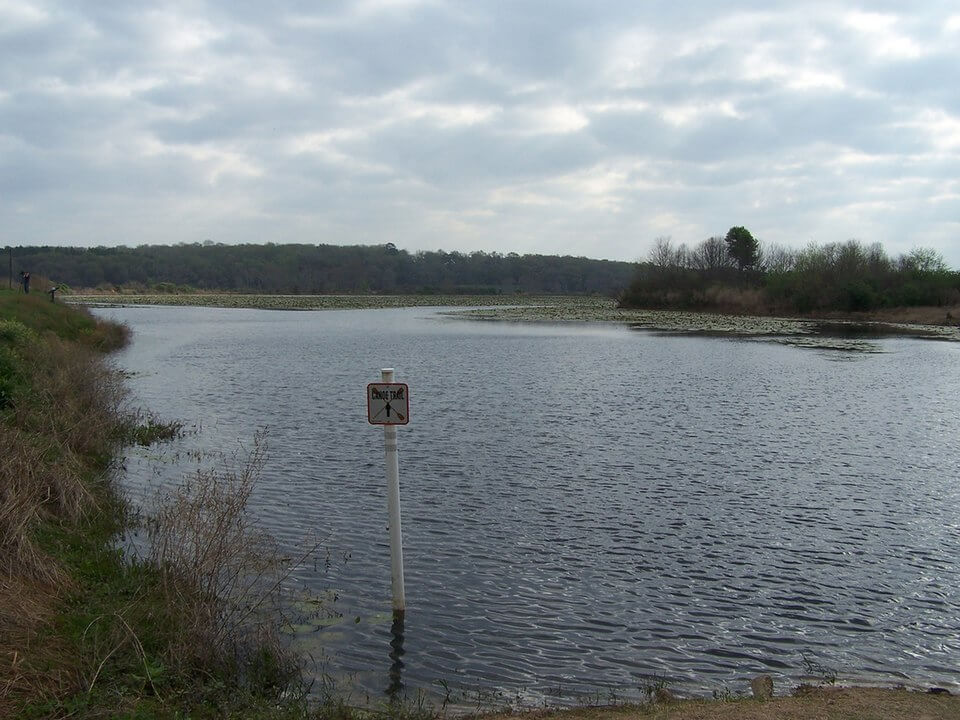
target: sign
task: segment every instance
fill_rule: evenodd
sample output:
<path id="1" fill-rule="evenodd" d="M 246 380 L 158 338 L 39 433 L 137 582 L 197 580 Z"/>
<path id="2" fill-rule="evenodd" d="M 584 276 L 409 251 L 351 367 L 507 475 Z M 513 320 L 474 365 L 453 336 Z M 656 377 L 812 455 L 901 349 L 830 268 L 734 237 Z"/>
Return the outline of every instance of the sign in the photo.
<path id="1" fill-rule="evenodd" d="M 397 431 L 396 425 L 407 424 L 409 420 L 409 390 L 406 384 L 393 382 L 395 376 L 393 368 L 382 368 L 381 373 L 381 382 L 367 384 L 368 423 L 383 425 L 388 504 L 391 563 L 391 585 L 392 589 L 394 622 L 399 622 L 401 629 L 405 610 L 405 592 L 403 562 Z"/>
<path id="2" fill-rule="evenodd" d="M 409 390 L 406 383 L 369 383 L 367 389 L 368 423 L 382 425 L 402 425 L 409 423 Z"/>

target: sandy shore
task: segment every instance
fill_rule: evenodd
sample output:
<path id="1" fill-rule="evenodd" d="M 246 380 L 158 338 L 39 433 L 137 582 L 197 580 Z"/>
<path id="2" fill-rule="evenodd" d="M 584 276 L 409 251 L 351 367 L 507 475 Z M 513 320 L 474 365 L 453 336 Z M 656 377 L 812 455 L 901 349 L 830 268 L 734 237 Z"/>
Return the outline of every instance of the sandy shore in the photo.
<path id="1" fill-rule="evenodd" d="M 684 700 L 637 706 L 592 707 L 552 711 L 538 711 L 521 714 L 523 718 L 568 720 L 960 720 L 960 696 L 877 688 L 831 688 L 812 689 L 809 693 L 787 697 L 775 697 L 765 702 L 753 699 L 721 700 Z M 504 720 L 518 715 L 485 716 L 484 720 Z"/>

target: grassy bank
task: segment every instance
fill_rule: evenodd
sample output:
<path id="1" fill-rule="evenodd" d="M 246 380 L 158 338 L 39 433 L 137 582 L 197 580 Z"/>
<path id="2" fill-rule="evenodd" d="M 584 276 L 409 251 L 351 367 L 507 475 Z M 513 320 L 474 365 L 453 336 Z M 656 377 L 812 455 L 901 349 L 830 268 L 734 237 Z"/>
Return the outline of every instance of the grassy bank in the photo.
<path id="1" fill-rule="evenodd" d="M 250 578 L 250 562 L 264 559 L 243 516 L 251 477 L 221 472 L 201 474 L 167 498 L 167 516 L 159 513 L 152 526 L 158 549 L 142 558 L 123 554 L 117 539 L 129 526 L 126 509 L 111 479 L 115 453 L 124 443 L 150 441 L 176 428 L 124 413 L 122 378 L 105 363 L 103 354 L 126 343 L 125 327 L 97 321 L 84 311 L 49 302 L 49 297 L 2 292 L 0 296 L 0 558 L 0 717 L 35 718 L 80 717 L 301 717 L 304 709 L 296 694 L 297 667 L 276 642 L 255 632 L 263 629 L 249 612 L 238 620 L 238 603 L 263 598 L 265 568 L 254 574 L 259 584 L 222 584 L 223 577 Z"/>

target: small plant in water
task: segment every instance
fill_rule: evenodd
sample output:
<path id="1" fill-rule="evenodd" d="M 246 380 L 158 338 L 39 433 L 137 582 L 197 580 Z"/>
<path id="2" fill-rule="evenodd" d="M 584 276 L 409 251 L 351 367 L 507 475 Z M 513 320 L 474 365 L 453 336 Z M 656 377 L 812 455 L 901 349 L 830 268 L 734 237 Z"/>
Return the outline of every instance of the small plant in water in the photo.
<path id="1" fill-rule="evenodd" d="M 656 696 L 658 690 L 666 689 L 667 685 L 667 681 L 666 676 L 652 675 L 645 677 L 639 687 L 645 699 L 648 703 L 652 703 Z"/>
<path id="2" fill-rule="evenodd" d="M 836 669 L 825 665 L 821 663 L 817 660 L 809 657 L 804 654 L 802 658 L 806 674 L 817 679 L 819 686 L 830 685 L 834 685 L 837 680 L 838 673 Z"/>
<path id="3" fill-rule="evenodd" d="M 733 691 L 726 687 L 720 688 L 722 689 L 712 691 L 712 695 L 713 699 L 722 702 L 731 702 L 740 699 L 742 693 L 737 691 Z"/>
<path id="4" fill-rule="evenodd" d="M 177 439 L 185 434 L 183 424 L 177 421 L 164 422 L 151 415 L 145 415 L 138 411 L 127 419 L 123 427 L 126 442 L 146 447 L 158 442 Z"/>

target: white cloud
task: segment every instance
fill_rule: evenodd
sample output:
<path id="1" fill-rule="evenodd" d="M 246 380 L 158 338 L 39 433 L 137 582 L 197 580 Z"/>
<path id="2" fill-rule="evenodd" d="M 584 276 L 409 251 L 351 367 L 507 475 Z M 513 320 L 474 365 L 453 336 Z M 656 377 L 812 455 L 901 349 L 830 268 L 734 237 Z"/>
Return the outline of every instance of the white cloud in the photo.
<path id="1" fill-rule="evenodd" d="M 470 103 L 445 103 L 423 100 L 419 97 L 430 88 L 427 83 L 419 83 L 412 86 L 399 88 L 378 96 L 355 96 L 343 98 L 342 103 L 344 107 L 360 110 L 371 126 L 382 128 L 394 124 L 421 120 L 440 128 L 476 125 L 486 123 L 500 113 L 501 108 L 492 104 Z"/>
<path id="2" fill-rule="evenodd" d="M 575 107 L 564 105 L 550 105 L 538 107 L 525 107 L 511 114 L 512 126 L 517 133 L 524 135 L 557 134 L 573 133 L 583 129 L 590 123 L 588 117 L 581 111 Z"/>
<path id="3" fill-rule="evenodd" d="M 898 27 L 902 21 L 897 15 L 863 12 L 851 12 L 846 15 L 844 19 L 846 26 L 866 37 L 865 47 L 872 53 L 882 57 L 897 59 L 915 59 L 921 56 L 926 52 L 922 44 L 914 39 L 899 32 Z"/>
<path id="4" fill-rule="evenodd" d="M 923 108 L 913 116 L 897 124 L 896 127 L 912 128 L 921 131 L 926 137 L 933 148 L 944 152 L 960 150 L 960 116 L 952 115 L 941 109 Z M 955 158 L 960 162 L 960 156 Z"/>
<path id="5" fill-rule="evenodd" d="M 177 14 L 169 10 L 153 10 L 145 13 L 143 20 L 145 25 L 150 29 L 150 34 L 158 50 L 164 53 L 179 54 L 191 53 L 208 48 L 215 41 L 223 37 L 223 31 L 214 26 L 211 21 L 193 16 Z"/>

